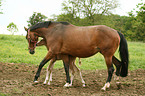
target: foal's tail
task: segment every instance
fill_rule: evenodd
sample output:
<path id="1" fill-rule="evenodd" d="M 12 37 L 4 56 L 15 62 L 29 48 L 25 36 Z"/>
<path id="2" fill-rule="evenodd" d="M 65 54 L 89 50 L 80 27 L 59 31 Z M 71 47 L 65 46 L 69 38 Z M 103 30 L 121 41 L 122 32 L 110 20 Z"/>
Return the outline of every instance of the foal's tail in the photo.
<path id="1" fill-rule="evenodd" d="M 122 77 L 126 77 L 128 73 L 128 69 L 129 59 L 128 47 L 127 42 L 123 34 L 119 32 L 118 33 L 120 37 L 120 48 L 119 49 L 121 61 L 121 69 L 120 76 Z"/>

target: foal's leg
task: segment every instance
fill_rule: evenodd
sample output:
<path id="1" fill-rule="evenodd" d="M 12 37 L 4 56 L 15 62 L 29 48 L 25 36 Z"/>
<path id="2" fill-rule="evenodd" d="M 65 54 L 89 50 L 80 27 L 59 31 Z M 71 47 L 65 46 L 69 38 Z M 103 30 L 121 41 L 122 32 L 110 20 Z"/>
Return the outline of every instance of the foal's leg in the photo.
<path id="1" fill-rule="evenodd" d="M 112 56 L 108 56 L 110 57 L 106 56 L 105 59 L 107 65 L 108 71 L 108 77 L 106 83 L 102 89 L 101 90 L 105 91 L 107 87 L 108 89 L 110 86 L 111 79 L 114 71 L 114 68 L 112 62 Z"/>
<path id="2" fill-rule="evenodd" d="M 81 65 L 81 59 L 79 57 L 79 65 Z"/>
<path id="3" fill-rule="evenodd" d="M 44 83 L 45 85 L 47 82 L 48 81 L 48 85 L 50 85 L 50 83 L 52 80 L 52 73 L 53 67 L 55 63 L 56 59 L 54 58 L 52 58 L 50 62 L 49 67 L 48 65 L 46 72 L 47 70 L 46 77 Z M 47 80 L 49 79 L 49 81 Z"/>
<path id="4" fill-rule="evenodd" d="M 75 69 L 74 71 L 73 65 L 75 64 L 76 57 L 70 56 L 70 67 L 68 67 L 72 70 L 70 70 L 71 76 L 71 86 L 74 78 Z"/>
<path id="5" fill-rule="evenodd" d="M 72 86 L 73 81 L 74 77 L 74 70 L 72 64 L 75 62 L 70 62 L 70 67 L 69 65 L 71 77 L 71 81 L 70 85 Z"/>
<path id="6" fill-rule="evenodd" d="M 74 64 L 76 63 L 72 63 L 73 68 L 74 72 L 74 74 L 76 70 L 77 72 L 80 76 L 80 77 L 84 88 L 85 86 L 85 80 L 84 82 L 80 69 Z"/>

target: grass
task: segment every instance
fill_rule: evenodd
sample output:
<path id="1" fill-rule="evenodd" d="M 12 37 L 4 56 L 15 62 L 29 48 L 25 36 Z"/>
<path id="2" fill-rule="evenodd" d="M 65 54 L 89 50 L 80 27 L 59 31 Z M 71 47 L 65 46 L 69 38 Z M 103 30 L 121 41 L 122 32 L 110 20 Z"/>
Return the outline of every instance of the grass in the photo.
<path id="1" fill-rule="evenodd" d="M 28 49 L 28 44 L 26 38 L 25 40 L 25 36 L 13 35 L 0 35 L 0 62 L 11 63 L 23 63 L 39 65 L 39 64 L 43 58 L 44 58 L 47 53 L 47 48 L 46 50 L 45 46 L 37 47 L 34 55 L 29 54 Z M 131 70 L 135 70 L 141 68 L 141 69 L 145 69 L 145 43 L 139 42 L 128 42 L 130 58 L 130 62 L 129 69 Z M 106 65 L 104 59 L 104 57 L 99 53 L 91 57 L 87 58 L 82 58 L 81 61 L 82 61 L 82 65 L 80 67 L 81 69 L 88 70 L 105 69 L 106 69 Z M 56 68 L 60 68 L 64 66 L 63 65 L 61 61 L 57 61 L 54 67 Z M 119 57 L 118 51 L 116 51 L 115 55 L 118 59 Z M 78 58 L 76 61 L 76 62 L 78 66 Z M 47 63 L 45 67 L 47 67 L 48 64 Z"/>

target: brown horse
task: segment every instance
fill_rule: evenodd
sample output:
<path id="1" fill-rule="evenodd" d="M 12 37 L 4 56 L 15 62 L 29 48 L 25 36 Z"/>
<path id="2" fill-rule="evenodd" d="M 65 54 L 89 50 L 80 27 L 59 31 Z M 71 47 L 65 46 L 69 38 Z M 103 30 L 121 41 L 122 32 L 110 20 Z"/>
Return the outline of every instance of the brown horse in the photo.
<path id="1" fill-rule="evenodd" d="M 80 70 L 75 64 L 75 62 L 76 58 L 74 57 L 70 57 L 67 55 L 59 54 L 57 55 L 51 59 L 51 61 L 48 67 L 47 68 L 46 78 L 45 79 L 44 84 L 46 84 L 48 80 L 48 85 L 50 85 L 50 83 L 52 80 L 52 73 L 53 67 L 57 59 L 58 60 L 64 60 L 62 61 L 69 59 L 70 59 L 70 63 L 69 66 L 70 64 L 71 78 L 71 83 L 69 84 L 67 83 L 63 86 L 69 87 L 67 86 L 72 86 L 72 84 L 74 76 L 75 71 L 77 71 L 77 72 L 80 76 L 81 80 L 83 84 L 83 87 L 85 87 L 85 81 L 84 81 Z M 33 54 L 36 52 L 34 51 L 36 46 L 40 46 L 45 45 L 46 47 L 46 43 L 45 39 L 42 39 L 42 40 L 38 42 L 38 36 L 35 35 L 37 34 L 30 34 L 25 37 L 27 38 L 29 45 L 29 47 L 28 47 L 30 51 L 28 51 L 32 54 Z M 26 31 L 29 30 L 25 27 L 24 27 Z M 79 59 L 79 63 L 81 63 L 80 58 Z M 36 81 L 35 84 L 39 82 L 37 81 Z"/>
<path id="2" fill-rule="evenodd" d="M 128 67 L 129 59 L 127 42 L 124 36 L 119 32 L 111 28 L 104 25 L 100 25 L 83 27 L 79 27 L 66 22 L 57 22 L 48 21 L 40 23 L 39 23 L 29 28 L 28 31 L 27 35 L 34 34 L 45 39 L 47 43 L 47 47 L 49 50 L 46 56 L 42 61 L 39 66 L 39 67 L 34 79 L 34 83 L 36 81 L 40 75 L 41 70 L 44 65 L 55 56 L 58 54 L 65 54 L 69 56 L 70 57 L 77 57 L 84 58 L 89 57 L 99 52 L 104 56 L 106 63 L 108 71 L 108 77 L 106 81 L 106 83 L 102 89 L 102 90 L 106 90 L 106 88 L 109 88 L 111 79 L 114 71 L 113 63 L 116 67 L 116 74 L 117 76 L 126 77 L 128 73 Z M 65 71 L 66 73 L 67 83 L 70 84 L 69 69 L 69 65 L 70 61 L 69 59 L 64 62 Z M 120 45 L 119 49 L 120 53 L 121 61 L 118 60 L 114 55 L 115 52 L 119 46 Z M 33 53 L 34 50 L 30 49 L 30 53 Z"/>
<path id="3" fill-rule="evenodd" d="M 68 56 L 60 54 L 59 53 L 56 57 L 52 58 L 50 63 L 48 67 L 47 68 L 46 78 L 45 79 L 44 84 L 46 84 L 48 80 L 48 85 L 50 85 L 50 83 L 52 80 L 52 73 L 53 67 L 57 59 L 58 60 L 63 60 L 64 58 L 68 58 Z M 85 87 L 85 81 L 84 81 L 82 76 L 81 73 L 80 69 L 75 65 L 75 59 L 77 58 L 70 58 L 74 60 L 71 60 L 74 62 L 70 63 L 70 67 L 71 71 L 70 69 L 71 73 L 71 84 L 68 86 L 72 86 L 72 84 L 74 76 L 75 71 L 77 71 L 77 72 L 80 76 L 81 80 L 83 84 L 83 87 Z M 41 41 L 37 42 L 36 46 L 41 46 L 45 45 L 46 47 L 46 42 L 43 38 Z M 79 65 L 81 62 L 79 57 L 79 59 Z M 49 81 L 48 79 L 49 77 Z"/>

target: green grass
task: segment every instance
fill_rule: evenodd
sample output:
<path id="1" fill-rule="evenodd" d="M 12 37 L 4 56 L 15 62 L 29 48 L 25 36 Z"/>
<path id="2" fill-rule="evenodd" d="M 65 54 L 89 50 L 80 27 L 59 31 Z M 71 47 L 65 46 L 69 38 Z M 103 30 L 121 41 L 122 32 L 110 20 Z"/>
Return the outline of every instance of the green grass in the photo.
<path id="1" fill-rule="evenodd" d="M 25 40 L 25 36 L 6 35 L 5 35 L 0 35 L 0 62 L 13 63 L 25 63 L 39 65 L 39 64 L 43 58 L 44 58 L 47 53 L 47 48 L 46 50 L 45 46 L 37 47 L 34 55 L 29 54 L 28 49 L 28 44 L 26 38 Z M 131 70 L 135 70 L 141 68 L 141 69 L 145 69 L 145 43 L 139 42 L 128 42 L 129 51 L 130 59 L 129 69 Z M 104 57 L 100 54 L 99 53 L 91 57 L 87 58 L 85 58 L 81 59 L 82 63 L 81 67 L 79 68 L 86 70 L 87 70 L 106 69 L 106 65 L 104 59 Z M 61 61 L 57 61 L 54 67 L 56 68 L 60 68 L 64 66 L 63 65 Z M 115 55 L 118 59 L 119 57 L 118 51 L 116 51 Z M 78 66 L 78 58 L 76 61 L 76 62 Z M 45 67 L 47 67 L 48 63 L 47 63 Z"/>

